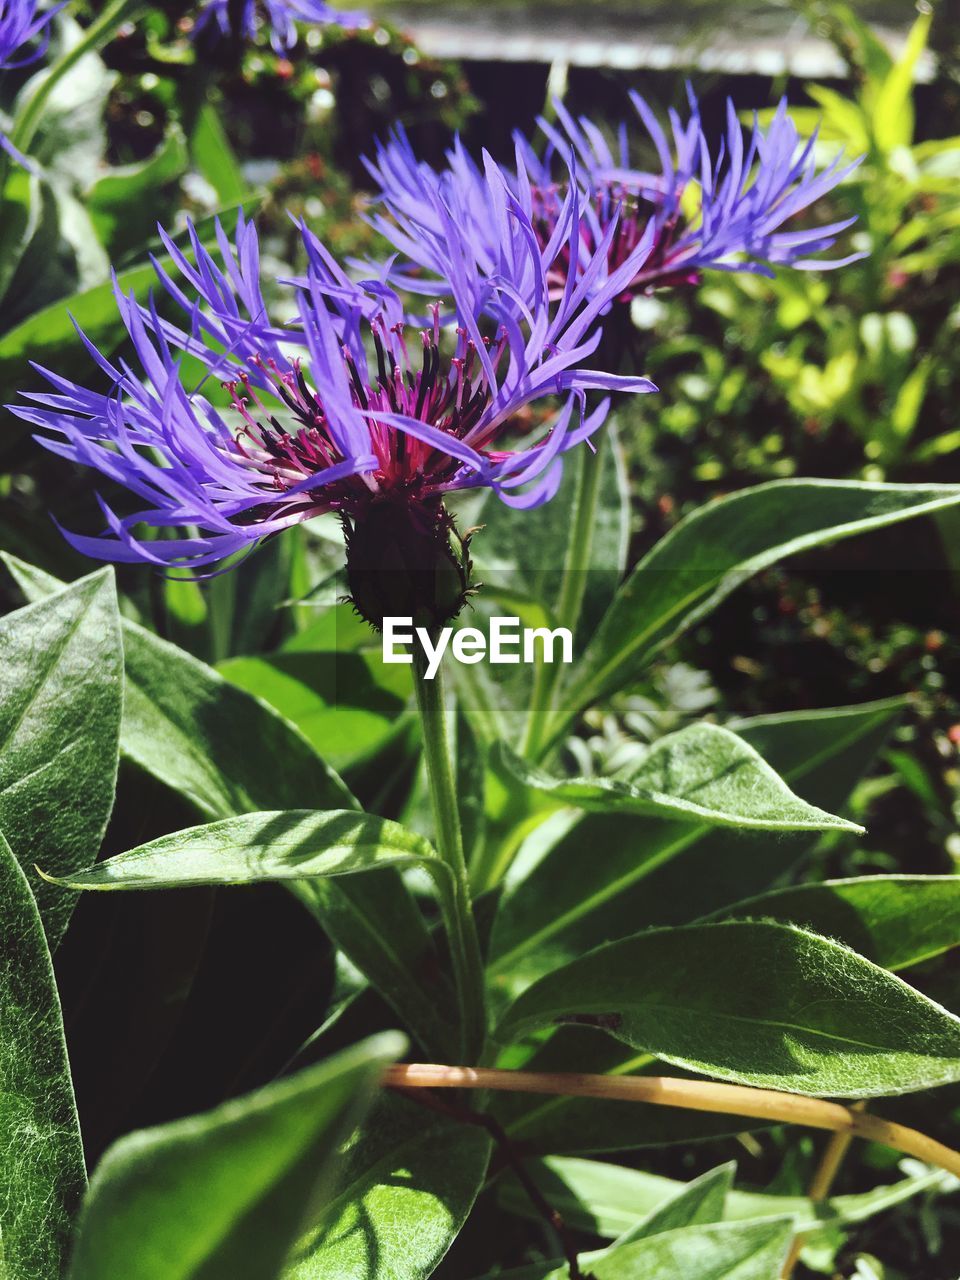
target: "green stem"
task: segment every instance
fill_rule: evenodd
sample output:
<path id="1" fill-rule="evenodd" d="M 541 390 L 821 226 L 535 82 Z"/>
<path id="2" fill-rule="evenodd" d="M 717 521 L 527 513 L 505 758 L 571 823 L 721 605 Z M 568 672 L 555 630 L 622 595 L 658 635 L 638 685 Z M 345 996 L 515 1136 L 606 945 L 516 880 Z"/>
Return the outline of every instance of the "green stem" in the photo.
<path id="1" fill-rule="evenodd" d="M 479 1060 L 486 1034 L 483 966 L 473 913 L 462 839 L 459 811 L 447 728 L 442 679 L 439 672 L 433 680 L 427 680 L 420 659 L 414 659 L 414 682 L 434 818 L 437 850 L 453 874 L 454 886 L 452 900 L 446 913 L 450 948 L 461 1009 L 463 1046 L 470 1062 Z"/>
<path id="2" fill-rule="evenodd" d="M 571 530 L 566 549 L 561 587 L 556 609 L 557 623 L 575 633 L 583 602 L 592 555 L 594 531 L 604 463 L 605 435 L 600 433 L 595 454 L 583 450 L 578 471 Z M 521 752 L 527 758 L 538 759 L 543 752 L 548 732 L 556 684 L 562 669 L 559 664 L 546 664 L 541 652 L 535 672 L 531 705 Z"/>
<path id="3" fill-rule="evenodd" d="M 32 142 L 43 115 L 44 109 L 53 91 L 66 74 L 88 53 L 107 43 L 124 23 L 132 18 L 142 6 L 142 0 L 114 0 L 93 23 L 85 29 L 80 40 L 54 64 L 36 86 L 15 117 L 9 138 L 16 149 L 26 152 Z"/>

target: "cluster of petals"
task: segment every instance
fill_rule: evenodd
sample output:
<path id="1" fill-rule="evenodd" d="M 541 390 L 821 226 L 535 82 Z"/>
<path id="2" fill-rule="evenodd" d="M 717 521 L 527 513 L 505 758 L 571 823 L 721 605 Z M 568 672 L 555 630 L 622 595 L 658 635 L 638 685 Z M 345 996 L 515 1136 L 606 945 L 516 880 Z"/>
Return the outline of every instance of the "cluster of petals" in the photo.
<path id="1" fill-rule="evenodd" d="M 343 12 L 322 0 L 216 0 L 204 0 L 194 28 L 196 34 L 212 31 L 223 37 L 232 37 L 253 42 L 264 29 L 275 52 L 282 55 L 294 48 L 298 40 L 297 22 L 319 26 L 335 24 L 346 28 L 366 25 L 366 16 L 357 12 Z"/>
<path id="2" fill-rule="evenodd" d="M 66 533 L 73 546 L 94 558 L 205 568 L 242 552 L 290 525 L 332 511 L 356 521 L 374 501 L 387 498 L 414 505 L 440 502 L 452 491 L 486 485 L 510 506 L 529 507 L 549 499 L 559 484 L 564 454 L 602 426 L 610 397 L 588 404 L 588 392 L 654 390 L 645 377 L 612 375 L 588 366 L 601 338 L 600 318 L 636 265 L 628 261 L 597 290 L 590 264 L 557 298 L 548 283 L 555 260 L 583 237 L 575 183 L 548 246 L 540 243 L 521 202 L 492 167 L 486 200 L 497 216 L 496 260 L 487 260 L 439 197 L 433 211 L 446 232 L 450 259 L 443 299 L 417 324 L 405 316 L 400 298 L 382 278 L 356 284 L 308 229 L 302 228 L 309 266 L 303 279 L 287 282 L 296 300 L 296 319 L 286 326 L 273 323 L 263 296 L 257 232 L 241 215 L 233 241 L 220 228 L 215 252 L 193 232 L 190 256 L 164 234 L 170 268 L 155 262 L 159 286 L 181 315 L 176 322 L 164 318 L 154 296 L 144 304 L 116 289 L 116 299 L 135 359 L 109 358 L 82 336 L 99 376 L 100 387 L 89 387 L 37 366 L 50 386 L 11 409 L 38 429 L 38 440 L 54 453 L 93 469 L 137 497 L 136 510 L 119 514 L 100 497 L 106 529 L 98 536 Z M 200 382 L 186 383 L 184 356 L 205 369 Z"/>
<path id="3" fill-rule="evenodd" d="M 725 134 L 712 155 L 695 97 L 689 92 L 690 115 L 686 122 L 672 109 L 668 136 L 647 103 L 635 92 L 630 96 L 641 125 L 658 158 L 658 172 L 630 166 L 631 130 L 621 124 L 614 149 L 592 120 L 574 117 L 561 102 L 555 102 L 555 120 L 539 120 L 543 146 L 538 151 L 524 135 L 515 134 L 516 165 L 508 181 L 527 210 L 542 242 L 549 239 L 574 185 L 579 191 L 583 233 L 579 253 L 558 266 L 552 285 L 561 288 L 568 273 L 580 276 L 605 244 L 607 271 L 594 276 L 597 289 L 629 258 L 638 266 L 622 295 L 624 299 L 668 285 L 695 283 L 706 268 L 771 275 L 777 266 L 821 269 L 842 266 L 861 254 L 831 260 L 822 256 L 855 218 L 800 229 L 787 224 L 842 182 L 859 161 L 844 164 L 840 155 L 818 170 L 815 135 L 802 139 L 782 100 L 765 126 L 755 120 L 747 136 L 728 101 Z M 397 128 L 366 164 L 379 193 L 370 221 L 405 258 L 404 284 L 429 290 L 446 272 L 446 255 L 434 214 L 436 192 L 446 206 L 460 211 L 486 255 L 496 255 L 496 222 L 484 200 L 489 189 L 482 170 L 457 138 L 447 157 L 447 166 L 439 171 L 418 158 L 404 130 Z M 639 246 L 647 247 L 642 261 L 636 260 Z"/>
<path id="4" fill-rule="evenodd" d="M 54 16 L 64 7 L 66 0 L 50 8 L 43 8 L 37 0 L 0 0 L 0 70 L 10 70 L 31 64 L 42 56 L 49 40 L 49 26 Z"/>

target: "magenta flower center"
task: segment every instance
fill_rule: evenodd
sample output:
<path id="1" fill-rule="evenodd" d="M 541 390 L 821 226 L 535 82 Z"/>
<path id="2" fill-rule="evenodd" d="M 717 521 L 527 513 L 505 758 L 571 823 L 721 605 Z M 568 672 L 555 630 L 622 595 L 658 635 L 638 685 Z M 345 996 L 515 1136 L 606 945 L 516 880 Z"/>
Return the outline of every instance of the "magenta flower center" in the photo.
<path id="1" fill-rule="evenodd" d="M 387 329 L 378 321 L 371 323 L 376 373 L 372 378 L 365 359 L 358 360 L 345 346 L 342 350 L 352 409 L 363 417 L 369 437 L 369 451 L 379 462 L 376 469 L 303 494 L 304 507 L 354 514 L 376 496 L 404 496 L 415 502 L 440 494 L 449 487 L 462 463 L 394 423 L 396 416 L 436 429 L 481 451 L 502 428 L 497 424 L 485 428 L 483 420 L 491 401 L 491 390 L 475 343 L 461 327 L 456 330 L 456 354 L 445 357 L 441 349 L 443 335 L 437 318 L 432 328 L 419 331 L 421 350 L 419 365 L 415 368 L 401 324 Z M 278 403 L 268 404 L 248 373 L 224 385 L 243 424 L 231 443 L 233 453 L 262 475 L 265 488 L 280 494 L 347 460 L 320 396 L 309 386 L 299 359 L 284 370 L 273 360 L 256 360 L 257 367 L 267 378 Z M 483 340 L 496 371 L 507 347 L 505 332 Z"/>

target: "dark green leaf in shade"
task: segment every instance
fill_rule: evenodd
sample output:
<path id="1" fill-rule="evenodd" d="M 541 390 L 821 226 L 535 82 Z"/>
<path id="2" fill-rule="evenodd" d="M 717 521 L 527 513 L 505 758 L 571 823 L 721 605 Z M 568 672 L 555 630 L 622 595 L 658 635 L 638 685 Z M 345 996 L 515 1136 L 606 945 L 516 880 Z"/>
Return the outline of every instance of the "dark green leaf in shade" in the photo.
<path id="1" fill-rule="evenodd" d="M 43 928 L 30 888 L 7 843 L 0 834 L 0 894 L 3 945 L 0 949 L 0 1243 L 0 1272 L 5 1280 L 51 1280 L 62 1275 L 69 1249 L 71 1223 L 85 1185 L 84 1158 L 66 1050 L 59 1000 Z"/>
<path id="2" fill-rule="evenodd" d="M 293 726 L 264 702 L 224 680 L 214 670 L 125 618 L 122 627 L 126 673 L 121 749 L 124 756 L 182 796 L 207 818 L 224 818 L 251 812 L 324 807 L 339 809 L 356 806 L 348 789 Z M 426 924 L 407 887 L 391 867 L 364 877 L 291 886 L 333 939 L 389 1001 L 426 1050 L 443 1055 L 452 1032 L 449 1014 L 449 983 Z M 2 557 L 21 589 L 30 599 L 43 599 L 62 587 L 57 579 L 7 554 Z"/>

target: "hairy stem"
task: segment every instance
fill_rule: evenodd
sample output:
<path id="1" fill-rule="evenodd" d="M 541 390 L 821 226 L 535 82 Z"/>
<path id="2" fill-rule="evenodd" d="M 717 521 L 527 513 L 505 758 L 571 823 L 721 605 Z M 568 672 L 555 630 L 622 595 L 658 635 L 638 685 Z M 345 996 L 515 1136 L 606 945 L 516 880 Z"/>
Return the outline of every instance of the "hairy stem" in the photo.
<path id="1" fill-rule="evenodd" d="M 486 1031 L 483 967 L 473 913 L 463 846 L 454 774 L 447 731 L 442 679 L 439 672 L 433 680 L 427 680 L 421 660 L 414 661 L 414 682 L 433 812 L 437 850 L 452 872 L 454 883 L 453 898 L 446 913 L 450 948 L 462 1017 L 462 1040 L 464 1057 L 475 1062 L 481 1054 Z"/>
<path id="2" fill-rule="evenodd" d="M 390 1087 L 475 1089 L 572 1096 L 645 1103 L 801 1125 L 873 1141 L 960 1176 L 960 1153 L 916 1130 L 839 1103 L 784 1092 L 703 1080 L 663 1077 L 622 1077 L 584 1073 L 544 1073 L 430 1064 L 400 1064 L 387 1069 L 383 1082 Z"/>

